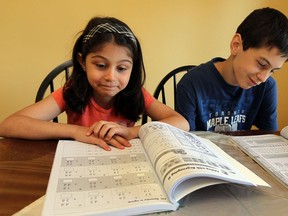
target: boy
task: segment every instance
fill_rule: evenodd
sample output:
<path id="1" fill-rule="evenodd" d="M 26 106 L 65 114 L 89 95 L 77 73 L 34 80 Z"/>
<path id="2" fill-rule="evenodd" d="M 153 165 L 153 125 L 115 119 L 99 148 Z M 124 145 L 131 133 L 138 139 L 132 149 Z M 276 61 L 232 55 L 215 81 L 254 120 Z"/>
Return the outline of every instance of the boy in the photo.
<path id="1" fill-rule="evenodd" d="M 288 20 L 286 16 L 277 10 L 270 8 L 256 9 L 240 24 L 230 43 L 230 55 L 227 59 L 219 58 L 215 58 L 208 62 L 192 69 L 182 78 L 178 85 L 176 110 L 188 120 L 190 125 L 190 130 L 221 131 L 249 130 L 254 124 L 258 129 L 267 130 L 278 130 L 277 115 L 277 90 L 276 81 L 270 76 L 276 71 L 281 68 L 288 57 Z"/>

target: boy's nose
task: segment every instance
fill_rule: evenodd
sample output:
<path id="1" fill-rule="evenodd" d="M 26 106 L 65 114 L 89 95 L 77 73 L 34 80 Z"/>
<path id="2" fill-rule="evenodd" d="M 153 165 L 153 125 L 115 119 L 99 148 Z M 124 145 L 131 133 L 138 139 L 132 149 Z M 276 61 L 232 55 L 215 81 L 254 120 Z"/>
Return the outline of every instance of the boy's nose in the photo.
<path id="1" fill-rule="evenodd" d="M 271 74 L 270 70 L 264 70 L 262 71 L 258 73 L 257 73 L 256 77 L 257 75 L 257 77 L 261 83 L 265 82 L 270 76 Z"/>

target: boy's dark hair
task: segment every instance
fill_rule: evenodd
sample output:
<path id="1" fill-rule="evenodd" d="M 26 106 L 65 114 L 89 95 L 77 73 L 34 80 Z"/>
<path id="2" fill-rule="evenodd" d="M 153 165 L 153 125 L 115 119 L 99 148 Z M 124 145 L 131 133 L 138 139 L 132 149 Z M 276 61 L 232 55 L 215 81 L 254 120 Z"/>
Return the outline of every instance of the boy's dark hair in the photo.
<path id="1" fill-rule="evenodd" d="M 139 42 L 135 36 L 136 42 L 122 34 L 113 32 L 105 32 L 100 34 L 96 34 L 87 42 L 83 43 L 83 39 L 90 31 L 94 27 L 106 23 L 117 25 L 124 26 L 132 32 L 126 24 L 115 18 L 109 17 L 93 17 L 88 23 L 86 27 L 75 43 L 72 54 L 73 70 L 70 78 L 64 86 L 63 95 L 65 101 L 67 105 L 67 110 L 78 113 L 82 113 L 84 109 L 90 101 L 93 90 L 88 81 L 86 74 L 78 60 L 79 54 L 81 54 L 84 61 L 88 54 L 100 48 L 104 43 L 113 42 L 119 45 L 127 47 L 131 51 L 133 62 L 133 66 L 129 82 L 127 86 L 115 96 L 114 106 L 115 114 L 119 116 L 119 114 L 132 121 L 137 121 L 142 113 L 143 114 L 145 110 L 144 97 L 142 92 L 142 88 L 146 77 L 142 54 L 141 47 Z"/>
<path id="2" fill-rule="evenodd" d="M 286 16 L 279 11 L 275 9 L 267 7 L 268 8 L 264 8 L 255 10 L 245 18 L 243 22 L 238 26 L 236 33 L 239 33 L 241 35 L 243 42 L 243 49 L 245 52 L 248 48 L 252 48 L 269 47 L 267 48 L 277 47 L 283 55 L 288 57 L 288 20 Z"/>

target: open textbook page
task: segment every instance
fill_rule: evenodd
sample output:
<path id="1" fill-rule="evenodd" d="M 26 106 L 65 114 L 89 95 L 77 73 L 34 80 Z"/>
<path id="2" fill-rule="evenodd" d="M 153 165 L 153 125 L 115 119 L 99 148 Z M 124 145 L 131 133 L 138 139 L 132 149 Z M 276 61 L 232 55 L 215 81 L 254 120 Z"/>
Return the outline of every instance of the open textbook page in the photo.
<path id="1" fill-rule="evenodd" d="M 60 140 L 58 144 L 51 172 L 42 214 L 43 216 L 86 215 L 115 215 L 119 216 L 124 215 L 135 215 L 158 211 L 176 210 L 178 205 L 172 205 L 169 200 L 151 165 L 147 156 L 139 139 L 131 140 L 132 147 L 121 150 L 114 148 L 110 151 L 105 151 L 97 146 L 73 141 Z"/>
<path id="2" fill-rule="evenodd" d="M 235 136 L 231 138 L 232 142 L 233 142 L 249 156 L 254 160 L 281 183 L 288 188 L 288 140 L 280 136 L 272 134 L 268 134 L 266 135 L 244 136 Z"/>
<path id="3" fill-rule="evenodd" d="M 149 122 L 141 127 L 139 134 L 140 139 L 134 139 L 130 141 L 132 146 L 123 150 L 114 148 L 110 151 L 105 151 L 97 146 L 70 140 L 60 140 L 57 147 L 48 185 L 42 216 L 87 215 L 134 215 L 155 212 L 177 210 L 179 199 L 196 190 L 210 185 L 229 182 L 247 185 L 267 185 L 266 183 L 246 168 L 225 153 L 213 143 L 190 133 L 161 122 Z"/>
<path id="4" fill-rule="evenodd" d="M 280 135 L 285 138 L 288 139 L 288 126 L 284 127 L 280 132 Z"/>
<path id="5" fill-rule="evenodd" d="M 156 171 L 159 178 L 172 202 L 175 203 L 189 193 L 205 186 L 227 182 L 249 185 L 257 185 L 270 186 L 256 175 L 231 157 L 209 140 L 201 138 L 191 133 L 179 129 L 167 124 L 159 122 L 150 122 L 141 127 L 139 132 L 139 136 L 151 161 L 153 167 Z"/>

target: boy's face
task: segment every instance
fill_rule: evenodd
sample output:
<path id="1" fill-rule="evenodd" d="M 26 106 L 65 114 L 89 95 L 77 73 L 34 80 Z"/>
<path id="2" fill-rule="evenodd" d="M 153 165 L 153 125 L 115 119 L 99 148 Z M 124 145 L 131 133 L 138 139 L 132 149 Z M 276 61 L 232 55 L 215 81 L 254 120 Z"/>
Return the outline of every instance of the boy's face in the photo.
<path id="1" fill-rule="evenodd" d="M 264 82 L 276 71 L 281 68 L 284 63 L 287 59 L 287 57 L 283 57 L 283 54 L 280 53 L 279 49 L 275 47 L 271 48 L 264 47 L 260 48 L 250 48 L 244 51 L 242 47 L 242 42 L 240 45 L 232 55 L 234 56 L 232 66 L 232 68 L 235 85 L 239 86 L 244 89 L 248 89 L 252 87 L 260 84 Z"/>

